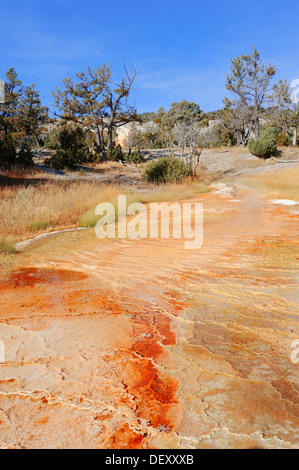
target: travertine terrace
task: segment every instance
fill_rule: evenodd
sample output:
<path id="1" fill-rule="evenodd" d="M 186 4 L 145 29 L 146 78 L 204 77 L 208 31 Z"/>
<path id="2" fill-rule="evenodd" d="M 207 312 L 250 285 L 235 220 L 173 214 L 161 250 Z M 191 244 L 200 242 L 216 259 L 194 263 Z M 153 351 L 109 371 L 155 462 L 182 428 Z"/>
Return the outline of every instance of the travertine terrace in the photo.
<path id="1" fill-rule="evenodd" d="M 213 191 L 196 199 L 205 205 L 204 246 L 198 251 L 186 251 L 182 240 L 120 240 L 98 241 L 93 230 L 65 233 L 30 247 L 16 257 L 15 265 L 2 269 L 0 280 L 1 338 L 5 340 L 6 362 L 0 366 L 0 446 L 6 448 L 255 448 L 298 448 L 299 402 L 298 364 L 291 362 L 291 342 L 299 337 L 298 320 L 298 213 L 292 209 L 275 205 L 248 190 L 235 190 L 231 193 Z"/>

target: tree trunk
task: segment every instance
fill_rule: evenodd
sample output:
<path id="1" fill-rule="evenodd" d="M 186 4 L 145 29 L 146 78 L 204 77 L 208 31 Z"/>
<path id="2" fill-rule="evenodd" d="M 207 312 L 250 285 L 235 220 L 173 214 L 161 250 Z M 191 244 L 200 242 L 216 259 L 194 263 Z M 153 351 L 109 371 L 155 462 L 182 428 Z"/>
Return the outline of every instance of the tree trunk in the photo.
<path id="1" fill-rule="evenodd" d="M 255 140 L 259 139 L 260 134 L 260 130 L 259 119 L 257 116 L 255 119 Z"/>
<path id="2" fill-rule="evenodd" d="M 111 129 L 109 126 L 108 131 L 108 139 L 106 152 L 108 152 L 111 148 L 113 144 L 113 130 L 112 126 Z"/>
<path id="3" fill-rule="evenodd" d="M 100 132 L 98 126 L 96 126 L 95 131 L 96 141 L 97 147 L 97 151 L 100 153 L 102 149 L 101 147 L 102 147 L 101 137 Z"/>
<path id="4" fill-rule="evenodd" d="M 38 148 L 40 149 L 40 144 L 36 136 L 33 138 L 35 138 L 35 142 L 36 142 Z"/>
<path id="5" fill-rule="evenodd" d="M 183 162 L 184 151 L 185 149 L 183 145 L 181 149 L 180 161 Z"/>
<path id="6" fill-rule="evenodd" d="M 240 130 L 238 134 L 237 132 L 237 145 L 244 147 L 248 144 L 248 142 L 246 130 L 242 130 L 241 132 Z"/>
<path id="7" fill-rule="evenodd" d="M 98 154 L 104 159 L 102 160 L 106 160 L 105 156 L 104 147 L 104 143 L 100 130 L 98 126 L 96 126 L 95 131 L 96 138 L 97 150 Z"/>
<path id="8" fill-rule="evenodd" d="M 293 138 L 293 145 L 296 146 L 297 140 L 297 127 L 298 126 L 294 127 Z"/>

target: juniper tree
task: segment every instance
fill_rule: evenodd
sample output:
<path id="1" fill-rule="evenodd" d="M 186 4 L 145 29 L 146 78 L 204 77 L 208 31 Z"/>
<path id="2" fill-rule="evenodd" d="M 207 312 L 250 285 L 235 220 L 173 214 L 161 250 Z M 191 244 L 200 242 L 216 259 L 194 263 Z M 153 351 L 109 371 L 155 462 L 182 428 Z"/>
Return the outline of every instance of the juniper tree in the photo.
<path id="1" fill-rule="evenodd" d="M 286 80 L 280 80 L 273 88 L 273 93 L 271 96 L 271 103 L 272 105 L 269 111 L 269 118 L 272 124 L 284 132 L 288 132 L 291 122 L 291 115 L 292 113 L 291 108 L 292 104 L 290 88 Z"/>
<path id="2" fill-rule="evenodd" d="M 48 108 L 42 105 L 40 98 L 39 92 L 35 88 L 35 84 L 25 87 L 22 94 L 20 98 L 18 110 L 18 128 L 24 135 L 24 141 L 23 145 L 25 145 L 29 136 L 33 135 L 36 138 L 39 132 L 39 127 L 47 120 L 48 116 Z"/>
<path id="3" fill-rule="evenodd" d="M 248 143 L 250 135 L 252 128 L 252 110 L 244 106 L 233 105 L 233 103 L 226 99 L 224 101 L 225 105 L 221 115 L 221 119 L 222 123 L 227 130 L 232 132 L 236 136 L 237 144 L 245 147 Z"/>
<path id="4" fill-rule="evenodd" d="M 5 88 L 5 99 L 4 103 L 0 103 L 0 125 L 4 130 L 6 135 L 10 132 L 14 131 L 16 127 L 18 118 L 18 112 L 20 100 L 23 88 L 22 87 L 22 82 L 18 78 L 17 73 L 14 68 L 11 68 L 5 73 L 6 79 L 4 86 Z"/>
<path id="5" fill-rule="evenodd" d="M 272 103 L 271 111 L 269 117 L 273 125 L 279 128 L 285 133 L 291 133 L 293 138 L 293 145 L 296 145 L 297 137 L 297 130 L 299 122 L 299 104 L 296 99 L 293 99 L 291 90 L 290 86 L 286 80 L 280 80 L 273 88 L 273 93 L 271 97 Z"/>
<path id="6" fill-rule="evenodd" d="M 200 123 L 202 119 L 202 112 L 197 104 L 183 100 L 184 101 L 172 103 L 171 108 L 166 112 L 162 118 L 162 122 L 166 128 L 172 130 L 173 136 L 181 149 L 181 160 L 182 162 L 185 150 L 188 146 L 190 150 L 189 160 L 191 169 L 194 172 L 198 163 L 196 156 L 196 151 L 199 143 Z"/>
<path id="7" fill-rule="evenodd" d="M 226 98 L 225 103 L 227 108 L 236 108 L 242 110 L 246 109 L 251 111 L 250 122 L 255 131 L 255 139 L 259 138 L 260 130 L 259 122 L 263 112 L 263 106 L 269 98 L 270 86 L 272 80 L 276 72 L 276 67 L 271 65 L 265 66 L 260 58 L 260 54 L 254 47 L 252 55 L 243 55 L 232 60 L 231 74 L 227 76 L 226 89 L 234 94 L 235 99 L 231 100 Z"/>
<path id="8" fill-rule="evenodd" d="M 109 151 L 113 144 L 113 133 L 114 129 L 138 118 L 135 108 L 128 105 L 127 101 L 134 81 L 137 74 L 137 69 L 132 75 L 125 66 L 125 77 L 120 81 L 113 90 L 112 77 L 110 67 L 104 64 L 96 69 L 87 68 L 87 73 L 81 72 L 76 74 L 76 80 L 72 80 L 70 76 L 63 80 L 63 89 L 57 88 L 55 92 L 51 91 L 55 101 L 54 104 L 60 114 L 55 114 L 66 120 L 71 120 L 79 122 L 88 128 L 92 130 L 95 134 L 98 152 L 104 155 Z M 108 137 L 107 144 L 105 144 L 105 130 Z"/>
<path id="9" fill-rule="evenodd" d="M 33 135 L 37 138 L 39 126 L 48 118 L 47 108 L 43 106 L 40 100 L 39 93 L 35 88 L 35 85 L 28 86 L 24 88 L 20 79 L 18 78 L 17 73 L 13 67 L 6 72 L 5 93 L 5 102 L 0 104 L 0 125 L 4 130 L 6 135 L 11 132 L 23 134 L 24 138 L 22 148 L 26 145 L 27 140 L 29 136 Z"/>

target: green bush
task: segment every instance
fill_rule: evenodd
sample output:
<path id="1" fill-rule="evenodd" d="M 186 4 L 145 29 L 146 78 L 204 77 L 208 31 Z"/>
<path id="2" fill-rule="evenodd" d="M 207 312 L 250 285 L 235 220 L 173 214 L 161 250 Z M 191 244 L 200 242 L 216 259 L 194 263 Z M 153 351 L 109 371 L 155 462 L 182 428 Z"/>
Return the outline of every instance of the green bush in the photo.
<path id="1" fill-rule="evenodd" d="M 279 129 L 278 129 L 275 127 L 268 127 L 262 132 L 261 133 L 261 138 L 265 138 L 277 140 L 277 138 L 279 134 Z"/>
<path id="2" fill-rule="evenodd" d="M 46 148 L 55 149 L 55 150 L 59 148 L 59 130 L 56 126 L 56 128 L 54 128 L 46 134 L 44 141 L 44 147 Z"/>
<path id="3" fill-rule="evenodd" d="M 36 221 L 29 225 L 29 227 L 30 229 L 35 231 L 44 230 L 48 228 L 52 225 L 52 222 L 50 221 Z"/>
<path id="4" fill-rule="evenodd" d="M 26 167 L 33 166 L 34 164 L 33 156 L 29 142 L 27 141 L 24 148 L 22 148 L 19 152 L 17 156 L 17 164 Z"/>
<path id="5" fill-rule="evenodd" d="M 123 160 L 126 162 L 131 163 L 137 164 L 142 163 L 144 162 L 144 158 L 141 153 L 138 149 L 133 151 L 130 149 L 129 148 L 129 152 L 124 154 Z"/>
<path id="6" fill-rule="evenodd" d="M 101 155 L 94 149 L 90 154 L 88 161 L 88 162 L 93 163 L 100 163 L 102 160 Z"/>
<path id="7" fill-rule="evenodd" d="M 75 169 L 77 165 L 77 164 L 82 163 L 76 160 L 76 158 L 71 150 L 57 150 L 57 151 L 56 155 L 55 155 L 50 158 L 45 160 L 45 164 L 49 166 L 50 168 L 54 169 L 61 170 L 65 168 L 71 169 Z"/>
<path id="8" fill-rule="evenodd" d="M 237 144 L 237 140 L 235 134 L 231 131 L 227 129 L 223 126 L 220 126 L 219 133 L 220 131 L 220 140 L 222 145 L 224 146 L 231 147 L 236 145 Z"/>
<path id="9" fill-rule="evenodd" d="M 277 136 L 277 140 L 276 138 L 277 144 L 279 146 L 291 146 L 292 144 L 292 138 L 284 132 L 280 132 Z"/>
<path id="10" fill-rule="evenodd" d="M 189 166 L 181 161 L 176 157 L 168 156 L 170 157 L 161 158 L 149 163 L 146 168 L 144 172 L 143 177 L 146 181 L 156 183 L 180 182 L 186 178 L 191 174 L 191 170 Z"/>
<path id="11" fill-rule="evenodd" d="M 199 146 L 206 148 L 218 148 L 224 146 L 230 147 L 237 144 L 237 140 L 233 132 L 225 128 L 225 126 L 221 124 L 217 124 L 211 127 L 202 127 L 201 132 L 199 139 Z"/>
<path id="12" fill-rule="evenodd" d="M 277 137 L 278 133 L 277 129 L 273 128 L 267 128 L 261 135 L 261 137 L 255 141 L 252 139 L 249 140 L 248 147 L 250 152 L 254 155 L 261 158 L 269 158 L 275 154 L 277 150 Z"/>
<path id="13" fill-rule="evenodd" d="M 73 169 L 79 164 L 89 161 L 90 157 L 88 146 L 85 139 L 85 134 L 82 128 L 77 126 L 77 127 L 64 126 L 59 131 L 57 135 L 57 140 L 56 147 L 57 151 L 55 155 L 49 159 L 45 160 L 45 163 L 49 165 L 51 168 L 60 169 L 66 168 Z"/>
<path id="14" fill-rule="evenodd" d="M 119 160 L 123 161 L 124 159 L 124 154 L 120 145 L 115 146 L 114 144 L 108 151 L 106 155 L 107 160 L 112 161 L 119 161 Z"/>
<path id="15" fill-rule="evenodd" d="M 16 164 L 17 154 L 16 145 L 14 140 L 10 134 L 6 135 L 3 140 L 0 140 L 0 165 L 9 166 L 15 165 Z"/>
<path id="16" fill-rule="evenodd" d="M 129 152 L 125 153 L 122 149 L 120 145 L 118 145 L 110 148 L 106 156 L 107 160 L 112 161 L 120 161 L 130 163 L 135 163 L 135 164 L 144 162 L 144 159 L 139 149 L 132 151 L 130 148 Z"/>
<path id="17" fill-rule="evenodd" d="M 0 242 L 0 253 L 9 254 L 17 253 L 16 252 L 15 244 L 10 240 L 8 239 L 2 239 L 1 237 Z"/>

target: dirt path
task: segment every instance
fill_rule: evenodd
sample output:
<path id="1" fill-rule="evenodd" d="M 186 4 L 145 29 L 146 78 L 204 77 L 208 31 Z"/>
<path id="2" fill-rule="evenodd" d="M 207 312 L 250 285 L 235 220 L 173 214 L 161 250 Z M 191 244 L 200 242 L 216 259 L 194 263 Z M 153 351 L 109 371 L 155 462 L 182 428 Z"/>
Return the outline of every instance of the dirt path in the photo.
<path id="1" fill-rule="evenodd" d="M 2 447 L 40 448 L 44 447 L 111 448 L 212 448 L 299 447 L 299 397 L 298 365 L 291 362 L 291 342 L 299 337 L 298 320 L 298 216 L 260 199 L 257 195 L 242 190 L 231 195 L 208 194 L 199 196 L 198 201 L 205 203 L 204 246 L 198 251 L 185 250 L 183 240 L 98 241 L 93 230 L 67 233 L 44 241 L 19 255 L 14 267 L 0 275 L 0 337 L 5 343 L 6 362 L 0 366 L 0 442 Z"/>

